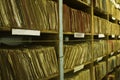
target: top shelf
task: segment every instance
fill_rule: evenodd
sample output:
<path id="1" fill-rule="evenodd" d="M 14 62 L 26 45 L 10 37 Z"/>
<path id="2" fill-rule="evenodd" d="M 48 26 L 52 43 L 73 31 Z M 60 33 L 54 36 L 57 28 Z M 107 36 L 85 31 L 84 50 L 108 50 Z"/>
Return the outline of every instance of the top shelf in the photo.
<path id="1" fill-rule="evenodd" d="M 83 1 L 79 0 L 75 0 L 76 2 L 85 6 L 90 7 L 91 5 L 90 4 L 92 3 L 89 2 L 87 3 Z"/>
<path id="2" fill-rule="evenodd" d="M 64 3 L 69 3 L 76 4 L 80 6 L 86 7 L 90 7 L 91 5 L 90 1 L 89 3 L 86 3 L 86 2 L 79 0 L 64 0 Z"/>
<path id="3" fill-rule="evenodd" d="M 85 12 L 86 12 L 90 13 L 91 9 L 90 11 L 91 5 L 92 4 L 87 4 L 86 2 L 79 0 L 64 0 L 64 3 L 73 8 L 84 11 Z"/>

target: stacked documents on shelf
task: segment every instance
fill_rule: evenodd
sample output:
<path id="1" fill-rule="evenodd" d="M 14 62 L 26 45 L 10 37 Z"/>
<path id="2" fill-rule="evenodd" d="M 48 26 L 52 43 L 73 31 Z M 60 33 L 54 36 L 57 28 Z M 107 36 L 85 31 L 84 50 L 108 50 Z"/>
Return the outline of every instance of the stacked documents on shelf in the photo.
<path id="1" fill-rule="evenodd" d="M 110 54 L 112 52 L 117 52 L 115 51 L 120 50 L 120 41 L 118 40 L 109 40 L 108 43 L 108 53 Z"/>
<path id="2" fill-rule="evenodd" d="M 68 77 L 64 79 L 67 80 L 91 80 L 90 74 L 90 70 L 89 69 L 85 69 L 87 70 L 84 70 L 76 74 L 71 75 L 73 76 L 68 76 Z"/>
<path id="3" fill-rule="evenodd" d="M 119 31 L 120 33 L 119 29 L 120 31 L 120 26 L 118 24 L 112 23 L 111 34 L 112 36 L 112 34 L 119 35 L 120 34 Z"/>
<path id="4" fill-rule="evenodd" d="M 40 80 L 50 76 L 54 74 L 58 73 L 58 65 L 55 51 L 54 47 L 36 47 L 32 48 L 28 48 L 14 49 L 0 49 L 0 79 L 3 80 L 12 80 L 16 79 L 17 80 L 37 80 L 41 79 Z"/>
<path id="5" fill-rule="evenodd" d="M 116 0 L 108 0 L 109 4 L 108 6 L 109 8 L 109 14 L 116 18 L 116 19 L 120 19 L 119 12 L 120 14 L 119 8 L 118 10 L 119 4 L 116 6 Z"/>
<path id="6" fill-rule="evenodd" d="M 115 77 L 117 78 L 114 80 L 119 80 L 120 78 L 120 67 L 116 69 L 118 70 L 114 73 L 116 73 Z"/>
<path id="7" fill-rule="evenodd" d="M 116 49 L 116 50 L 120 50 L 120 40 L 117 40 L 116 43 L 116 47 L 115 45 Z"/>
<path id="8" fill-rule="evenodd" d="M 106 74 L 106 62 L 101 62 L 96 65 L 95 66 L 95 75 L 94 73 L 96 80 L 102 80 L 103 76 L 104 78 Z"/>
<path id="9" fill-rule="evenodd" d="M 106 52 L 107 48 L 107 41 L 105 40 L 98 40 L 100 41 L 95 41 L 93 44 L 93 53 L 94 59 L 101 57 L 106 55 L 107 51 Z"/>
<path id="10" fill-rule="evenodd" d="M 17 28 L 34 29 L 43 30 L 41 31 L 46 30 L 50 30 L 54 31 L 57 30 L 58 24 L 58 5 L 57 5 L 58 3 L 51 0 L 9 0 L 11 1 L 0 0 L 0 22 L 1 20 L 0 24 L 0 28 L 4 27 L 5 28 L 10 28 L 12 27 Z"/>
<path id="11" fill-rule="evenodd" d="M 106 31 L 106 27 L 108 27 L 107 24 L 108 21 L 105 19 L 95 16 L 94 17 L 94 33 L 96 34 L 100 33 L 98 34 L 105 33 L 106 33 L 105 29 Z"/>
<path id="12" fill-rule="evenodd" d="M 90 62 L 92 57 L 91 52 L 91 47 L 90 43 L 80 43 L 82 44 L 70 45 L 64 45 L 64 69 L 71 69 L 75 67 L 76 66 L 78 66 L 85 63 Z"/>
<path id="13" fill-rule="evenodd" d="M 103 34 L 116 35 L 120 34 L 119 31 L 120 30 L 119 25 L 111 22 L 105 19 L 95 16 L 94 17 L 94 34 L 101 34 L 102 33 Z"/>
<path id="14" fill-rule="evenodd" d="M 108 0 L 94 0 L 93 4 L 94 2 L 94 7 L 102 11 L 107 12 L 108 12 L 108 7 L 109 9 L 108 4 Z"/>
<path id="15" fill-rule="evenodd" d="M 111 72 L 117 65 L 116 60 L 116 56 L 112 56 L 114 57 L 110 57 L 108 60 L 108 72 Z"/>
<path id="16" fill-rule="evenodd" d="M 119 54 L 116 56 L 117 60 L 117 66 L 120 66 L 120 54 Z"/>
<path id="17" fill-rule="evenodd" d="M 120 41 L 118 40 L 109 40 L 108 43 L 108 53 L 115 52 L 120 50 Z"/>
<path id="18" fill-rule="evenodd" d="M 119 17 L 120 11 L 120 10 L 117 9 L 116 12 L 117 14 L 115 16 L 119 21 L 120 19 L 120 15 Z"/>
<path id="19" fill-rule="evenodd" d="M 64 32 L 77 32 L 86 33 L 90 33 L 91 31 L 91 18 L 90 14 L 87 13 L 76 9 L 71 8 L 64 4 L 63 7 L 63 20 Z"/>

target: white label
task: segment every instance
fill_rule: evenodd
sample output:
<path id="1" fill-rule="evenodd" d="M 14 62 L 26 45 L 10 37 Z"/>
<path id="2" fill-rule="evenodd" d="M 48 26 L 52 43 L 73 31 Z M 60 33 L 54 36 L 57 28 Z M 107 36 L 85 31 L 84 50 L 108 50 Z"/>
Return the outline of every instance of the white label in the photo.
<path id="1" fill-rule="evenodd" d="M 111 54 L 111 57 L 114 53 L 115 52 L 111 52 L 110 56 Z"/>
<path id="2" fill-rule="evenodd" d="M 115 38 L 115 35 L 112 35 L 112 38 Z"/>
<path id="3" fill-rule="evenodd" d="M 118 8 L 119 10 L 120 8 L 120 4 Z"/>
<path id="4" fill-rule="evenodd" d="M 120 38 L 120 36 L 117 37 Z"/>
<path id="5" fill-rule="evenodd" d="M 65 41 L 69 41 L 69 37 L 65 37 Z"/>
<path id="6" fill-rule="evenodd" d="M 120 20 L 118 23 L 120 24 Z"/>
<path id="7" fill-rule="evenodd" d="M 25 35 L 36 36 L 40 36 L 40 31 L 36 30 L 31 30 L 19 29 L 12 29 L 12 35 Z"/>
<path id="8" fill-rule="evenodd" d="M 116 3 L 115 6 L 118 10 L 119 8 L 119 4 Z"/>
<path id="9" fill-rule="evenodd" d="M 99 57 L 98 59 L 97 57 L 97 62 L 101 61 L 103 58 L 104 57 Z"/>
<path id="10" fill-rule="evenodd" d="M 109 0 L 113 3 L 115 3 L 115 0 Z"/>
<path id="11" fill-rule="evenodd" d="M 120 52 L 120 50 L 117 51 Z"/>
<path id="12" fill-rule="evenodd" d="M 99 34 L 98 37 L 100 38 L 104 38 L 106 36 L 103 34 Z"/>
<path id="13" fill-rule="evenodd" d="M 115 20 L 115 17 L 112 17 L 112 20 Z"/>
<path id="14" fill-rule="evenodd" d="M 74 72 L 75 72 L 79 71 L 84 68 L 84 65 L 79 65 L 81 66 L 78 66 L 74 68 Z"/>
<path id="15" fill-rule="evenodd" d="M 85 34 L 83 33 L 74 33 L 74 37 L 77 38 L 84 38 L 85 36 Z"/>

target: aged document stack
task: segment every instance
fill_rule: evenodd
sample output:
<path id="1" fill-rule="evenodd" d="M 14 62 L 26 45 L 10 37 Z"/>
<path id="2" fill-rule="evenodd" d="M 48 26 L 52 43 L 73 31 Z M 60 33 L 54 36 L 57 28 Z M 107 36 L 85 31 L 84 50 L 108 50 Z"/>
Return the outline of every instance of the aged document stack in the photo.
<path id="1" fill-rule="evenodd" d="M 0 0 L 0 28 L 20 28 L 31 29 L 35 29 L 43 31 L 47 30 L 56 31 L 58 28 L 58 3 L 51 0 Z"/>
<path id="2" fill-rule="evenodd" d="M 54 47 L 48 47 L 36 46 L 38 47 L 30 48 L 13 49 L 0 49 L 0 78 L 2 80 L 39 80 L 44 79 L 54 74 L 58 73 L 58 65 L 57 61 L 56 54 Z"/>
<path id="3" fill-rule="evenodd" d="M 71 69 L 75 67 L 75 66 L 79 66 L 80 65 L 88 62 L 92 59 L 91 48 L 90 43 L 80 43 L 82 44 L 68 45 L 64 45 L 64 69 Z"/>

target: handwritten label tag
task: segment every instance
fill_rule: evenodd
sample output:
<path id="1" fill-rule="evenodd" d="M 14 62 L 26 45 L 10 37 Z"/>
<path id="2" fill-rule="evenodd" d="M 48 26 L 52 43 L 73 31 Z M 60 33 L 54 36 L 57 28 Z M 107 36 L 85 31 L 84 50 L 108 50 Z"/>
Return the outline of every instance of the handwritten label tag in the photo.
<path id="1" fill-rule="evenodd" d="M 110 56 L 111 54 L 111 56 L 114 55 L 114 52 L 111 52 Z"/>
<path id="2" fill-rule="evenodd" d="M 104 38 L 106 36 L 103 34 L 99 34 L 98 37 L 100 38 Z"/>
<path id="3" fill-rule="evenodd" d="M 12 35 L 23 35 L 36 36 L 40 36 L 40 31 L 36 30 L 31 30 L 19 29 L 12 29 Z"/>
<path id="4" fill-rule="evenodd" d="M 77 38 L 84 38 L 85 36 L 85 34 L 83 33 L 74 33 L 74 37 Z"/>
<path id="5" fill-rule="evenodd" d="M 104 57 L 99 57 L 98 59 L 97 57 L 97 62 L 101 61 L 103 58 Z"/>
<path id="6" fill-rule="evenodd" d="M 74 68 L 74 72 L 76 72 L 82 70 L 84 67 L 84 65 L 79 65 L 81 66 L 78 66 Z"/>
<path id="7" fill-rule="evenodd" d="M 115 35 L 111 35 L 112 38 L 115 38 Z"/>

